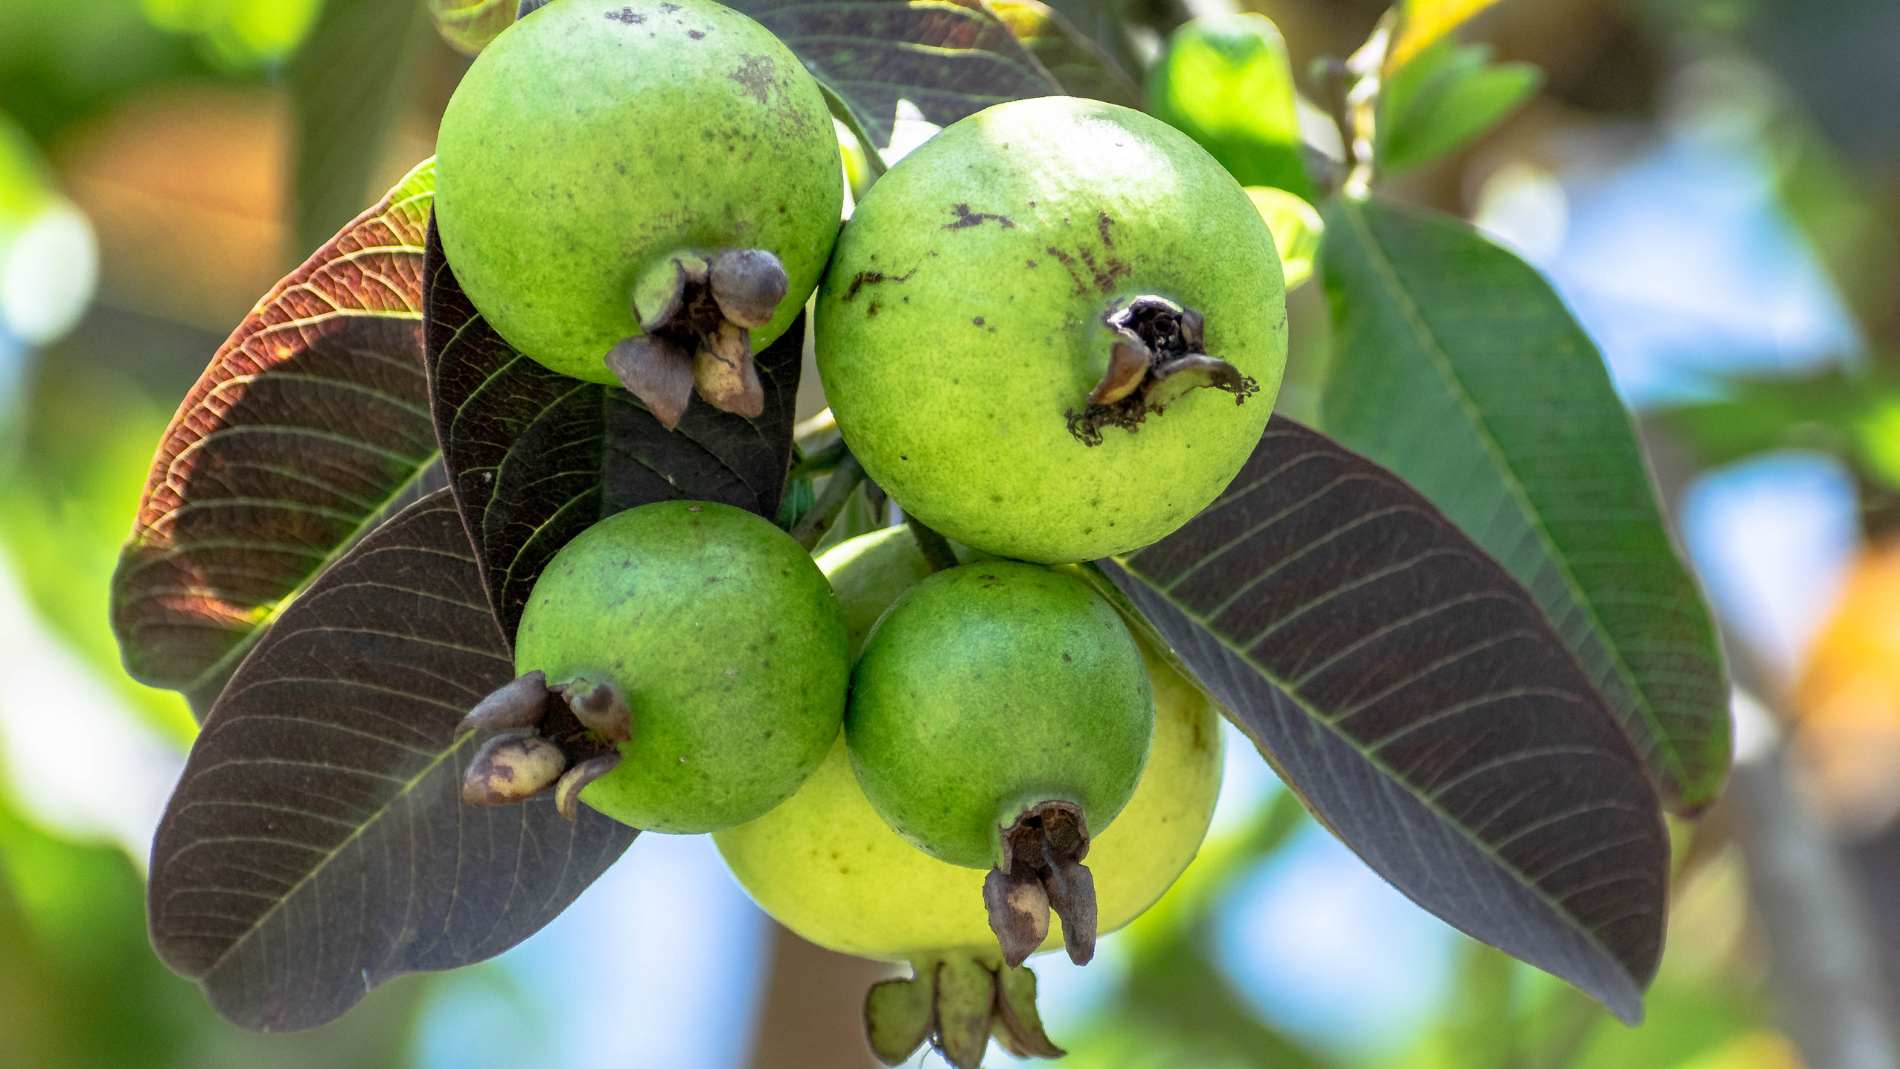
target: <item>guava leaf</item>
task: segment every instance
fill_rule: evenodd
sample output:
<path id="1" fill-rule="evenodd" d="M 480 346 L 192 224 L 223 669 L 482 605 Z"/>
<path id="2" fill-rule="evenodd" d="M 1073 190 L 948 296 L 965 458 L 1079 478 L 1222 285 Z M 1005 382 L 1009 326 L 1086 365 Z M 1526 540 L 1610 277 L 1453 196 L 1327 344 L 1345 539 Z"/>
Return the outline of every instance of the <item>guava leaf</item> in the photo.
<path id="1" fill-rule="evenodd" d="M 497 955 L 544 926 L 621 854 L 636 833 L 584 807 L 575 824 L 560 817 L 548 796 L 511 808 L 463 806 L 458 791 L 476 736 L 455 731 L 466 710 L 514 674 L 508 644 L 494 621 L 462 522 L 447 491 L 439 491 L 389 520 L 329 569 L 289 608 L 240 668 L 206 721 L 154 840 L 148 903 L 152 941 L 166 964 L 202 985 L 218 1011 L 240 1026 L 272 1031 L 311 1027 L 337 1017 L 377 985 L 403 973 L 459 967 Z"/>
<path id="2" fill-rule="evenodd" d="M 413 0 L 391 3 L 332 3 L 322 5 L 308 35 L 283 71 L 294 126 L 291 231 L 300 249 L 317 246 L 375 193 L 375 175 L 385 174 L 387 138 L 406 108 L 412 107 L 416 47 L 429 39 L 421 12 Z M 348 71 L 380 71 L 377 77 L 351 76 Z"/>
<path id="3" fill-rule="evenodd" d="M 1379 102 L 1376 157 L 1381 172 L 1399 173 L 1453 153 L 1492 129 L 1525 103 L 1542 85 L 1542 74 L 1535 66 L 1521 63 L 1491 63 L 1489 47 L 1444 39 L 1424 51 L 1389 77 Z"/>
<path id="4" fill-rule="evenodd" d="M 1528 594 L 1436 508 L 1397 477 L 1297 423 L 1275 416 L 1254 455 L 1223 497 L 1176 533 L 1120 562 L 1101 562 L 1102 572 L 1147 618 L 1325 825 L 1404 894 L 1455 927 L 1577 985 L 1627 1021 L 1637 1020 L 1662 947 L 1669 848 L 1656 791 L 1627 736 Z"/>
<path id="5" fill-rule="evenodd" d="M 433 160 L 422 165 L 273 289 L 225 342 L 184 400 L 159 446 L 131 533 L 114 576 L 111 616 L 128 673 L 147 684 L 184 691 L 201 712 L 280 610 L 435 466 L 438 452 L 428 406 L 421 331 L 423 246 L 434 187 Z"/>
<path id="6" fill-rule="evenodd" d="M 678 427 L 670 433 L 624 389 L 576 380 L 553 372 L 513 349 L 482 319 L 458 284 L 433 232 L 429 238 L 426 342 L 436 424 L 455 496 L 477 547 L 477 556 L 497 615 L 510 637 L 540 569 L 567 541 L 602 518 L 641 504 L 670 499 L 710 500 L 735 505 L 776 521 L 790 466 L 795 405 L 805 332 L 803 317 L 756 359 L 766 394 L 765 413 L 755 421 L 721 412 L 695 398 Z"/>
<path id="7" fill-rule="evenodd" d="M 1061 86 L 1070 95 L 1096 99 L 1133 108 L 1141 107 L 1141 88 L 1102 47 L 1070 23 L 1064 16 L 1039 0 L 983 0 L 985 4 Z"/>
<path id="8" fill-rule="evenodd" d="M 1334 312 L 1334 354 L 1321 403 L 1325 431 L 1406 478 L 1491 553 L 1529 590 L 1632 736 L 1672 807 L 1688 813 L 1717 797 L 1730 758 L 1729 685 L 1709 610 L 1665 528 L 1645 460 L 1596 347 L 1538 272 L 1460 221 L 1371 201 L 1338 200 L 1327 212 L 1321 269 Z"/>
<path id="9" fill-rule="evenodd" d="M 1151 112 L 1200 142 L 1242 185 L 1279 187 L 1309 199 L 1315 194 L 1301 154 L 1302 140 L 1298 125 L 1295 85 L 1287 45 L 1276 26 L 1263 14 L 1241 13 L 1193 19 L 1176 29 L 1148 74 L 1147 95 Z"/>
<path id="10" fill-rule="evenodd" d="M 515 21 L 520 0 L 428 0 L 428 9 L 442 38 L 459 51 L 469 55 L 476 55 L 491 41 Z"/>
<path id="11" fill-rule="evenodd" d="M 1846 371 L 1831 369 L 1808 376 L 1778 375 L 1724 379 L 1715 398 L 1688 402 L 1649 413 L 1676 440 L 1690 447 L 1702 467 L 1722 466 L 1775 450 L 1808 450 L 1852 459 L 1857 473 L 1891 488 L 1900 488 L 1900 374 L 1882 366 Z"/>
<path id="12" fill-rule="evenodd" d="M 889 147 L 900 100 L 914 106 L 925 120 L 943 126 L 998 102 L 1061 93 L 1063 88 L 980 0 L 730 0 L 727 5 L 745 13 L 776 33 L 805 63 L 815 77 L 838 97 L 879 150 Z"/>
<path id="13" fill-rule="evenodd" d="M 1388 56 L 1386 68 L 1388 72 L 1397 70 L 1433 44 L 1455 32 L 1462 25 L 1496 4 L 1500 0 L 1404 0 L 1401 9 L 1403 17 L 1400 30 Z"/>

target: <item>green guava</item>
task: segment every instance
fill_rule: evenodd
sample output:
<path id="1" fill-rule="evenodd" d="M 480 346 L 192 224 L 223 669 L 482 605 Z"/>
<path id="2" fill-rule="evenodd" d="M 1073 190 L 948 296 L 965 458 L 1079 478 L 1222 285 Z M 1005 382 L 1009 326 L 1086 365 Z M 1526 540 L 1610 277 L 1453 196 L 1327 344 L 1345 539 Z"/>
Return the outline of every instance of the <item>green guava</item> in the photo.
<path id="1" fill-rule="evenodd" d="M 986 918 L 983 872 L 930 857 L 896 834 L 864 796 L 841 737 L 824 762 L 791 799 L 754 821 L 715 833 L 714 840 L 736 878 L 762 909 L 803 938 L 833 950 L 881 960 L 924 961 L 959 952 L 997 961 L 999 947 Z M 1211 701 L 1158 657 L 1143 649 L 1143 661 L 1154 698 L 1154 728 L 1148 761 L 1133 794 L 1114 821 L 1093 841 L 1087 860 L 1095 875 L 1099 930 L 1104 933 L 1122 928 L 1156 902 L 1192 860 L 1211 821 L 1222 771 L 1219 713 Z M 849 620 L 874 619 L 929 569 L 907 529 L 895 528 L 849 540 L 819 557 Z M 1041 949 L 1062 946 L 1062 931 L 1053 926 Z"/>
<path id="2" fill-rule="evenodd" d="M 846 226 L 819 292 L 816 327 L 818 367 L 843 437 L 869 473 L 902 507 L 950 538 L 999 557 L 1071 563 L 1132 551 L 1171 533 L 1223 491 L 1256 446 L 1280 386 L 1287 346 L 1284 285 L 1273 237 L 1241 186 L 1185 135 L 1142 113 L 1093 100 L 1045 98 L 996 105 L 940 132 L 876 181 Z"/>
<path id="3" fill-rule="evenodd" d="M 553 370 L 589 381 L 626 384 L 669 426 L 678 421 L 693 389 L 717 407 L 755 417 L 764 402 L 751 354 L 786 331 L 819 279 L 841 221 L 843 174 L 837 138 L 822 91 L 797 58 L 759 23 L 709 0 L 562 0 L 534 12 L 496 38 L 470 67 L 444 113 L 438 137 L 437 224 L 447 257 L 470 300 L 505 341 Z"/>
<path id="4" fill-rule="evenodd" d="M 616 740 L 612 769 L 581 786 L 580 800 L 619 821 L 646 830 L 685 833 L 710 831 L 756 818 L 791 795 L 826 755 L 838 733 L 848 682 L 847 639 L 837 599 L 803 547 L 770 523 L 744 510 L 713 503 L 663 502 L 618 513 L 589 528 L 560 551 L 537 579 L 516 635 L 516 668 L 523 678 L 539 672 L 549 688 L 565 693 L 583 722 Z"/>

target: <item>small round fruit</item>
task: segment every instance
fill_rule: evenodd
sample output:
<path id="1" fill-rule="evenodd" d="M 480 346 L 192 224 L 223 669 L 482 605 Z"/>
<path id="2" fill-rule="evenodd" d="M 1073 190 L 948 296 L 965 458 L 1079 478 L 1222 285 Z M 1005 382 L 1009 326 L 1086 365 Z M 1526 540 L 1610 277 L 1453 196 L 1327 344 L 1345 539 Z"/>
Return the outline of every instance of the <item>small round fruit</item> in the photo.
<path id="1" fill-rule="evenodd" d="M 1075 805 L 1088 832 L 1104 831 L 1134 791 L 1147 755 L 1153 724 L 1152 696 L 1138 646 L 1114 608 L 1077 578 L 1047 568 L 1011 561 L 984 561 L 936 573 L 903 595 L 873 629 L 854 671 L 845 724 L 853 761 L 867 797 L 899 834 L 934 856 L 960 866 L 989 867 L 1006 861 L 1003 832 L 1036 806 L 1053 801 Z"/>
<path id="2" fill-rule="evenodd" d="M 837 600 L 802 546 L 774 526 L 749 512 L 714 503 L 663 502 L 618 513 L 591 527 L 559 552 L 536 583 L 524 610 L 516 639 L 517 674 L 542 671 L 549 686 L 582 690 L 607 683 L 630 711 L 629 738 L 617 744 L 621 762 L 582 790 L 581 801 L 622 822 L 646 830 L 687 833 L 715 830 L 755 818 L 792 794 L 824 757 L 838 731 L 849 677 L 845 631 Z"/>
<path id="3" fill-rule="evenodd" d="M 790 50 L 756 21 L 708 0 L 558 0 L 508 28 L 474 61 L 444 113 L 438 139 L 439 175 L 435 209 L 444 250 L 470 300 L 507 342 L 555 371 L 600 383 L 627 379 L 602 361 L 625 340 L 644 334 L 671 339 L 691 358 L 696 346 L 731 345 L 744 330 L 751 350 L 783 334 L 816 284 L 840 224 L 843 164 L 823 92 Z M 722 289 L 722 253 L 769 253 L 777 268 L 754 256 L 731 259 L 723 274 L 738 278 Z"/>
<path id="4" fill-rule="evenodd" d="M 914 960 L 963 951 L 994 961 L 999 951 L 982 902 L 983 872 L 933 859 L 898 836 L 864 798 L 842 739 L 794 797 L 755 821 L 715 833 L 714 840 L 738 881 L 761 908 L 804 939 L 840 952 L 890 961 Z M 1219 713 L 1211 701 L 1163 661 L 1143 650 L 1155 703 L 1152 751 L 1135 793 L 1111 826 L 1093 842 L 1087 861 L 1095 875 L 1100 932 L 1121 929 L 1159 899 L 1193 859 L 1212 819 L 1222 771 Z M 928 568 L 906 529 L 895 528 L 844 542 L 819 558 L 850 619 L 877 616 Z M 1060 927 L 1053 927 L 1043 949 L 1062 946 Z"/>
<path id="5" fill-rule="evenodd" d="M 1284 285 L 1273 237 L 1242 187 L 1189 138 L 1143 113 L 1091 100 L 1046 98 L 999 104 L 946 128 L 875 183 L 846 225 L 820 291 L 816 315 L 818 365 L 842 434 L 872 477 L 904 508 L 952 539 L 994 555 L 1049 563 L 1095 559 L 1144 547 L 1172 532 L 1226 489 L 1258 442 L 1281 382 L 1287 345 Z"/>

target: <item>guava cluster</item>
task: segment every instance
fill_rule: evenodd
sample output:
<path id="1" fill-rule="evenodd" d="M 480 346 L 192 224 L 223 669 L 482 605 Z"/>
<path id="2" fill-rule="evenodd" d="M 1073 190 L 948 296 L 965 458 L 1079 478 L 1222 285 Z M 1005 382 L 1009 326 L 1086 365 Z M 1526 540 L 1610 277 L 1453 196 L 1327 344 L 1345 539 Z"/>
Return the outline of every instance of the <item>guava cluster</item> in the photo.
<path id="1" fill-rule="evenodd" d="M 667 428 L 698 404 L 747 420 L 764 407 L 754 356 L 811 308 L 817 367 L 844 446 L 906 517 L 954 542 L 961 564 L 926 554 L 909 526 L 847 540 L 817 559 L 774 522 L 715 502 L 660 501 L 606 517 L 563 548 L 538 578 L 515 635 L 518 680 L 476 709 L 469 726 L 493 734 L 470 763 L 463 797 L 484 805 L 553 790 L 565 813 L 581 803 L 642 830 L 713 834 L 734 873 L 763 908 L 813 942 L 865 956 L 921 961 L 956 954 L 1006 969 L 1041 947 L 1065 945 L 1077 960 L 1154 901 L 1188 863 L 1207 828 L 1220 771 L 1216 709 L 1075 565 L 1136 551 L 1168 535 L 1218 497 L 1255 447 L 1278 389 L 1286 352 L 1285 294 L 1273 240 L 1244 190 L 1188 138 L 1135 110 L 1062 96 L 1002 104 L 955 122 L 878 178 L 845 220 L 840 138 L 824 93 L 794 53 L 757 22 L 708 0 L 553 0 L 502 34 L 473 64 L 442 119 L 435 221 L 452 270 L 478 312 L 510 345 L 558 374 L 627 388 Z"/>

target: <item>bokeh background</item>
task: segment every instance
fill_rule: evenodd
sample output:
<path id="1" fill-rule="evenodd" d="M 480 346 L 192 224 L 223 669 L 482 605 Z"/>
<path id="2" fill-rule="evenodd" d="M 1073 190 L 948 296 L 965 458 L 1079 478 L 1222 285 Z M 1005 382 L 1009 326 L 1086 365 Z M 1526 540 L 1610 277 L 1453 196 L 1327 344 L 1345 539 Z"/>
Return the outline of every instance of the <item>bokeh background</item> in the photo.
<path id="1" fill-rule="evenodd" d="M 1738 769 L 1730 795 L 1696 826 L 1680 826 L 1670 948 L 1643 1027 L 1627 1030 L 1566 987 L 1461 937 L 1406 902 L 1310 822 L 1236 737 L 1215 833 L 1181 886 L 1086 969 L 1041 962 L 1046 1020 L 1077 1066 L 1818 1069 L 1895 1066 L 1900 965 L 1900 465 L 1900 3 L 1875 0 L 1504 0 L 1465 34 L 1546 72 L 1542 94 L 1490 138 L 1391 187 L 1395 194 L 1468 216 L 1546 271 L 1599 342 L 1643 429 L 1681 537 L 1721 613 L 1738 681 Z M 106 621 L 107 585 L 161 427 L 222 338 L 276 279 L 429 151 L 436 119 L 466 62 L 438 40 L 418 0 L 5 0 L 0 3 L 0 1028 L 7 1064 L 33 1067 L 500 1066 L 835 1069 L 865 1065 L 857 1007 L 877 968 L 824 954 L 775 929 L 736 889 L 705 839 L 648 836 L 554 925 L 491 964 L 388 984 L 336 1025 L 294 1036 L 249 1036 L 219 1022 L 194 988 L 159 965 L 145 938 L 142 875 L 151 832 L 194 729 L 183 702 L 124 677 Z M 1250 7 L 1276 19 L 1300 64 L 1350 53 L 1381 13 L 1374 0 L 1259 0 L 1246 4 L 1076 0 L 1055 4 L 1133 64 L 1184 16 Z M 1304 412 L 1325 346 L 1324 302 L 1311 285 L 1295 298 L 1296 354 L 1285 409 Z"/>

